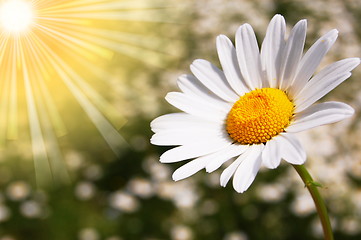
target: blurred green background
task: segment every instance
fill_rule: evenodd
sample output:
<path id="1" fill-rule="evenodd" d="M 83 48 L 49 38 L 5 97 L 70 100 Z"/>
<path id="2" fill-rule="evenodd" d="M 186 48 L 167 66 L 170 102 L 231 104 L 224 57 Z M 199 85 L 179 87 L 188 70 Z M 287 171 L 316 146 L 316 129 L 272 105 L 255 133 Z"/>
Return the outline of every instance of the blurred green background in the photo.
<path id="1" fill-rule="evenodd" d="M 31 153 L 21 152 L 21 146 L 13 147 L 3 151 L 0 164 L 0 240 L 189 240 L 193 239 L 222 240 L 275 239 L 322 239 L 322 230 L 311 198 L 293 168 L 285 163 L 275 170 L 261 170 L 252 186 L 243 194 L 237 194 L 230 185 L 225 188 L 219 187 L 220 170 L 208 175 L 203 171 L 188 179 L 178 182 L 172 182 L 171 173 L 183 163 L 166 165 L 159 163 L 159 155 L 169 148 L 150 145 L 149 140 L 152 134 L 149 124 L 154 118 L 165 113 L 176 112 L 163 98 L 168 91 L 177 91 L 176 80 L 180 74 L 189 73 L 189 65 L 196 58 L 208 59 L 219 66 L 215 45 L 216 36 L 223 33 L 233 40 L 236 29 L 243 23 L 251 23 L 261 44 L 269 21 L 275 13 L 281 13 L 286 19 L 288 30 L 299 20 L 305 18 L 309 21 L 306 49 L 321 35 L 334 28 L 339 29 L 339 38 L 323 62 L 322 66 L 343 58 L 361 56 L 361 2 L 356 0 L 257 1 L 235 0 L 211 0 L 181 1 L 169 1 L 162 10 L 163 18 L 172 21 L 126 21 L 124 32 L 136 32 L 143 36 L 144 53 L 140 50 L 136 56 L 118 53 L 108 62 L 104 64 L 109 76 L 105 89 L 107 98 L 125 118 L 126 122 L 119 131 L 127 142 L 119 152 L 119 157 L 115 156 L 97 131 L 84 116 L 83 122 L 70 125 L 68 135 L 59 139 L 65 162 L 72 181 L 68 184 L 53 184 L 40 188 L 36 186 Z M 346 240 L 361 239 L 361 124 L 360 120 L 361 96 L 361 69 L 357 68 L 348 80 L 322 100 L 344 101 L 356 109 L 356 114 L 352 119 L 328 126 L 324 126 L 299 135 L 308 155 L 306 166 L 316 180 L 325 186 L 320 190 L 326 201 L 334 230 L 336 239 Z"/>

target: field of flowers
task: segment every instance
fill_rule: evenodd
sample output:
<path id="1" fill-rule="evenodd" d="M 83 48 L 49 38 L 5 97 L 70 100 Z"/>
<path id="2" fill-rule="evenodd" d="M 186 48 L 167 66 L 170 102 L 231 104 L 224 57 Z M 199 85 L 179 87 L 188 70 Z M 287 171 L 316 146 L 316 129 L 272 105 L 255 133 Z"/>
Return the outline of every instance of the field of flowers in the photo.
<path id="1" fill-rule="evenodd" d="M 361 5 L 359 1 L 347 0 L 284 0 L 280 1 L 264 0 L 213 0 L 161 1 L 150 10 L 156 10 L 164 15 L 160 20 L 112 20 L 114 25 L 119 21 L 124 33 L 141 35 L 142 39 L 128 39 L 122 51 L 116 52 L 99 65 L 107 73 L 102 82 L 94 86 L 124 120 L 116 127 L 124 140 L 115 155 L 94 124 L 87 116 L 77 113 L 83 109 L 67 102 L 59 107 L 64 115 L 68 133 L 58 138 L 61 154 L 70 180 L 66 183 L 57 181 L 37 187 L 31 151 L 27 142 L 9 141 L 0 151 L 0 240 L 193 240 L 252 240 L 271 239 L 286 240 L 323 239 L 322 229 L 311 197 L 294 169 L 284 160 L 276 170 L 261 169 L 251 187 L 243 194 L 236 193 L 230 183 L 224 189 L 219 182 L 221 169 L 209 174 L 203 170 L 191 177 L 177 182 L 172 181 L 172 172 L 184 163 L 164 164 L 159 162 L 160 154 L 171 148 L 150 145 L 151 134 L 150 121 L 163 114 L 179 111 L 168 104 L 163 98 L 169 91 L 179 91 L 176 83 L 178 75 L 190 73 L 189 66 L 194 59 L 206 59 L 220 67 L 216 49 L 216 38 L 220 33 L 228 36 L 233 42 L 236 29 L 245 22 L 252 25 L 261 44 L 270 20 L 277 12 L 286 18 L 288 34 L 293 25 L 301 19 L 307 19 L 306 50 L 320 37 L 333 28 L 339 31 L 339 38 L 321 63 L 321 67 L 345 58 L 361 56 Z M 351 77 L 321 100 L 346 102 L 356 110 L 354 116 L 341 122 L 313 129 L 297 135 L 305 148 L 308 156 L 305 165 L 316 181 L 324 186 L 319 189 L 326 202 L 336 239 L 345 240 L 361 239 L 361 109 L 361 68 L 357 67 Z M 71 116 L 78 116 L 76 121 L 72 121 Z"/>

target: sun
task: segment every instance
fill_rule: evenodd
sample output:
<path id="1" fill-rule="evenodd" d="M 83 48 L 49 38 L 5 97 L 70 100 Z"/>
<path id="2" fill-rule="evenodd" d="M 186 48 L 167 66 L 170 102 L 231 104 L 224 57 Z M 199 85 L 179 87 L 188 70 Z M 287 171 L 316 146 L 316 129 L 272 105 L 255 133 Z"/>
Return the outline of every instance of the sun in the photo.
<path id="1" fill-rule="evenodd" d="M 18 33 L 26 31 L 33 22 L 34 18 L 34 15 L 31 3 L 21 0 L 9 0 L 2 3 L 0 7 L 0 20 L 2 26 L 6 31 L 14 33 Z"/>

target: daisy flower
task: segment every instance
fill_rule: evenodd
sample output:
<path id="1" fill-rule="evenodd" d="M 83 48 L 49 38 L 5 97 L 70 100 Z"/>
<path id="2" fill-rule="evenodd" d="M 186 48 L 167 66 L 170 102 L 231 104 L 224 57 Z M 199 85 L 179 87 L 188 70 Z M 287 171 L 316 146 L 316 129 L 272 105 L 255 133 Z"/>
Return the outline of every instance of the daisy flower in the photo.
<path id="1" fill-rule="evenodd" d="M 224 187 L 233 175 L 233 188 L 240 193 L 246 191 L 254 180 L 257 173 L 262 165 L 270 169 L 278 167 L 282 158 L 293 165 L 302 165 L 306 159 L 306 153 L 294 133 L 342 120 L 353 115 L 354 111 L 349 105 L 339 102 L 314 103 L 349 77 L 351 72 L 360 62 L 360 58 L 349 58 L 330 64 L 314 75 L 316 69 L 339 35 L 337 30 L 331 30 L 314 43 L 307 52 L 303 54 L 307 25 L 306 19 L 299 21 L 292 29 L 287 39 L 285 37 L 286 26 L 284 18 L 280 15 L 275 15 L 269 25 L 261 49 L 259 49 L 254 31 L 248 23 L 238 27 L 235 38 L 235 48 L 229 38 L 223 35 L 218 36 L 216 42 L 218 55 L 223 72 L 209 61 L 198 59 L 189 66 L 193 75 L 181 75 L 178 80 L 178 85 L 182 92 L 170 92 L 166 97 L 167 102 L 184 112 L 164 115 L 152 120 L 151 127 L 154 134 L 151 139 L 151 144 L 178 146 L 167 151 L 159 157 L 162 163 L 169 163 L 193 159 L 173 172 L 173 179 L 177 181 L 189 177 L 205 167 L 207 172 L 213 172 L 228 160 L 234 161 L 221 173 L 220 184 Z"/>

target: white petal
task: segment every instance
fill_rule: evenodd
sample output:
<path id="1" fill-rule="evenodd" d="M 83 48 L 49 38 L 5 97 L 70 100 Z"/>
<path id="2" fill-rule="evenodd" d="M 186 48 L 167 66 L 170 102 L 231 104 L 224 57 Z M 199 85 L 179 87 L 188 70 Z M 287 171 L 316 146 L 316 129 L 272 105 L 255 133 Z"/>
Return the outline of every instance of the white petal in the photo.
<path id="1" fill-rule="evenodd" d="M 201 101 L 198 99 L 190 96 L 183 93 L 175 92 L 171 92 L 166 95 L 165 99 L 172 105 L 177 108 L 187 113 L 206 119 L 216 121 L 223 121 L 226 117 L 228 113 L 232 106 L 233 105 L 229 105 L 229 108 L 225 108 L 222 106 L 215 105 L 205 101 Z"/>
<path id="2" fill-rule="evenodd" d="M 194 174 L 203 169 L 208 161 L 209 161 L 208 156 L 203 156 L 193 160 L 182 166 L 175 171 L 172 176 L 173 180 L 176 181 L 184 179 Z"/>
<path id="3" fill-rule="evenodd" d="M 184 160 L 198 157 L 206 155 L 212 153 L 216 152 L 226 147 L 232 143 L 230 140 L 219 138 L 221 139 L 214 139 L 207 141 L 176 147 L 167 151 L 160 156 L 160 161 L 164 163 L 168 163 L 181 161 Z"/>
<path id="4" fill-rule="evenodd" d="M 262 152 L 262 158 L 264 166 L 265 166 L 270 169 L 274 169 L 278 167 L 280 163 L 281 159 L 279 146 L 278 139 L 277 135 L 276 137 L 275 137 L 271 140 L 267 142 L 263 151 Z"/>
<path id="5" fill-rule="evenodd" d="M 188 177 L 192 175 L 209 165 L 209 163 L 216 162 L 222 159 L 223 161 L 224 162 L 230 159 L 235 156 L 242 154 L 248 147 L 247 145 L 236 145 L 232 144 L 216 152 L 203 156 L 200 157 L 184 165 L 176 170 L 173 175 L 173 180 L 177 181 Z"/>
<path id="6" fill-rule="evenodd" d="M 225 75 L 230 85 L 236 93 L 240 96 L 244 95 L 247 92 L 249 92 L 249 90 L 244 83 L 242 77 L 238 63 L 236 51 L 231 41 L 225 35 L 221 35 L 217 37 L 216 45 L 217 43 L 217 50 L 221 65 Z"/>
<path id="7" fill-rule="evenodd" d="M 280 72 L 279 85 L 280 89 L 287 90 L 292 83 L 298 67 L 299 62 L 301 58 L 303 51 L 307 28 L 307 24 L 306 20 L 301 20 L 296 24 L 292 30 L 288 39 L 282 56 Z"/>
<path id="8" fill-rule="evenodd" d="M 211 124 L 206 123 L 206 122 L 202 124 L 200 123 L 192 124 L 190 121 L 190 126 L 185 125 L 185 124 L 181 125 L 177 125 L 173 123 L 168 124 L 171 127 L 167 128 L 164 128 L 157 131 L 156 133 L 162 133 L 178 134 L 176 135 L 183 134 L 202 134 L 206 133 L 215 134 L 223 133 L 228 134 L 225 129 L 226 128 L 225 124 L 215 124 L 211 123 Z M 170 124 L 174 124 L 172 125 L 170 125 Z"/>
<path id="9" fill-rule="evenodd" d="M 252 151 L 251 148 L 249 148 L 241 155 L 229 166 L 222 172 L 220 179 L 220 185 L 224 187 L 225 187 L 228 182 L 237 169 L 241 162 L 245 160 Z"/>
<path id="10" fill-rule="evenodd" d="M 255 34 L 252 28 L 249 24 L 245 24 L 240 26 L 236 33 L 236 48 L 239 65 L 242 75 L 249 88 L 253 90 L 256 88 L 262 88 L 262 73 L 259 49 Z"/>
<path id="11" fill-rule="evenodd" d="M 291 134 L 289 133 L 282 133 L 278 136 L 279 144 L 280 144 L 281 156 L 284 160 L 292 164 L 299 165 L 303 164 L 306 160 L 306 154 L 298 139 Z"/>
<path id="12" fill-rule="evenodd" d="M 360 62 L 360 58 L 348 58 L 331 64 L 322 70 L 309 81 L 301 92 L 297 95 L 295 99 L 295 103 L 296 107 L 295 112 L 300 112 L 304 110 L 333 89 L 345 80 L 351 75 L 350 71 L 356 67 Z"/>
<path id="13" fill-rule="evenodd" d="M 206 171 L 209 173 L 214 171 L 219 168 L 222 164 L 234 157 L 238 156 L 242 154 L 248 149 L 249 145 L 232 144 L 223 150 L 216 153 L 215 153 L 213 158 L 206 166 Z"/>
<path id="14" fill-rule="evenodd" d="M 326 102 L 324 103 L 316 104 L 297 114 L 296 115 L 294 121 L 286 130 L 288 132 L 298 132 L 313 128 L 319 126 L 336 122 L 340 121 L 353 115 L 354 113 L 354 109 L 348 105 L 344 103 L 338 102 Z"/>
<path id="15" fill-rule="evenodd" d="M 255 145 L 251 147 L 252 151 L 249 153 L 248 157 L 241 162 L 236 171 L 233 178 L 233 186 L 236 191 L 240 193 L 242 193 L 247 190 L 254 180 L 258 172 L 262 162 L 262 156 L 261 158 L 262 149 L 262 145 Z"/>
<path id="16" fill-rule="evenodd" d="M 224 122 L 218 122 L 208 121 L 199 117 L 185 113 L 172 113 L 164 115 L 163 115 L 153 120 L 150 125 L 153 132 L 157 132 L 166 130 L 189 129 L 200 129 L 198 130 L 213 128 L 219 128 L 224 127 Z"/>
<path id="17" fill-rule="evenodd" d="M 173 130 L 161 131 L 154 134 L 151 139 L 151 143 L 155 145 L 163 146 L 180 145 L 186 145 L 192 142 L 196 143 L 203 141 L 207 141 L 210 139 L 223 138 L 227 138 L 229 137 L 228 133 L 223 130 L 225 129 L 214 129 L 208 128 L 210 129 L 201 129 L 203 130 L 195 129 L 187 129 Z"/>
<path id="18" fill-rule="evenodd" d="M 228 83 L 224 73 L 211 63 L 205 60 L 197 59 L 191 64 L 190 68 L 193 74 L 211 91 L 218 96 L 224 100 L 228 102 L 233 102 L 238 101 L 239 97 L 231 88 Z"/>
<path id="19" fill-rule="evenodd" d="M 209 102 L 218 106 L 222 106 L 227 107 L 230 103 L 226 102 L 213 93 L 208 90 L 199 80 L 192 75 L 186 75 L 184 74 L 179 77 L 177 82 L 180 89 L 186 94 L 198 99 Z"/>
<path id="20" fill-rule="evenodd" d="M 298 70 L 293 83 L 289 90 L 289 95 L 294 96 L 299 93 L 306 84 L 313 74 L 323 58 L 329 50 L 336 40 L 338 35 L 338 30 L 334 29 L 327 33 L 315 42 L 301 59 Z"/>
<path id="21" fill-rule="evenodd" d="M 286 25 L 285 20 L 282 15 L 276 14 L 272 19 L 267 29 L 266 35 L 264 40 L 262 44 L 261 52 L 261 56 L 262 64 L 267 73 L 267 77 L 270 87 L 275 88 L 277 85 L 277 79 L 279 79 L 279 73 L 281 62 L 282 52 L 285 46 L 285 33 Z"/>

